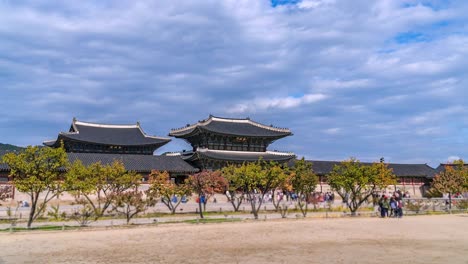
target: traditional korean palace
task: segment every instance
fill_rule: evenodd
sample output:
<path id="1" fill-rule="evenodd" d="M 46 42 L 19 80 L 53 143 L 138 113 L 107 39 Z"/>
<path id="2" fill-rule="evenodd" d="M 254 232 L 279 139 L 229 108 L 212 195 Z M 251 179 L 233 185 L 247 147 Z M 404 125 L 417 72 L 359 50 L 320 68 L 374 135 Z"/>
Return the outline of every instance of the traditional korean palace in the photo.
<path id="1" fill-rule="evenodd" d="M 239 119 L 215 117 L 211 115 L 206 119 L 179 129 L 172 129 L 169 135 L 173 137 L 184 139 L 192 146 L 192 150 L 168 155 L 179 155 L 188 162 L 201 169 L 219 169 L 230 163 L 242 163 L 246 161 L 256 161 L 260 158 L 267 161 L 274 161 L 285 163 L 296 157 L 293 153 L 272 151 L 267 150 L 268 146 L 276 140 L 292 135 L 289 129 L 264 125 L 248 119 Z"/>
<path id="2" fill-rule="evenodd" d="M 176 179 L 198 171 L 199 170 L 178 157 L 172 156 L 157 156 L 153 154 L 158 148 L 170 142 L 170 138 L 150 136 L 144 132 L 139 123 L 132 125 L 117 125 L 101 124 L 79 121 L 74 118 L 68 132 L 60 132 L 55 140 L 45 141 L 43 144 L 50 147 L 59 147 L 62 141 L 70 162 L 80 160 L 86 165 L 98 162 L 105 164 L 110 164 L 116 161 L 121 161 L 127 170 L 136 171 L 146 179 L 149 173 L 153 170 L 167 171 Z"/>
<path id="3" fill-rule="evenodd" d="M 115 161 L 121 161 L 128 170 L 137 171 L 145 181 L 152 170 L 167 171 L 176 182 L 182 181 L 189 175 L 204 169 L 214 170 L 219 169 L 229 164 L 237 164 L 256 161 L 260 158 L 267 161 L 274 161 L 292 165 L 296 157 L 293 153 L 268 150 L 270 144 L 285 137 L 294 135 L 289 129 L 262 124 L 247 118 L 241 119 L 217 117 L 211 115 L 207 118 L 180 128 L 170 130 L 169 136 L 186 141 L 191 146 L 191 150 L 154 155 L 155 150 L 170 142 L 171 138 L 147 135 L 138 123 L 129 125 L 102 124 L 80 121 L 74 118 L 68 132 L 60 132 L 55 139 L 43 142 L 44 146 L 56 148 L 63 144 L 70 162 L 81 160 L 86 166 L 99 161 L 103 164 L 110 164 Z M 432 179 L 438 171 L 425 164 L 400 164 L 390 163 L 389 166 L 398 178 L 398 185 L 393 187 L 409 191 L 412 195 L 423 196 Z M 329 191 L 326 176 L 339 161 L 327 161 L 311 160 L 313 170 L 320 177 L 319 191 Z M 8 180 L 9 169 L 7 165 L 0 163 L 0 181 Z"/>

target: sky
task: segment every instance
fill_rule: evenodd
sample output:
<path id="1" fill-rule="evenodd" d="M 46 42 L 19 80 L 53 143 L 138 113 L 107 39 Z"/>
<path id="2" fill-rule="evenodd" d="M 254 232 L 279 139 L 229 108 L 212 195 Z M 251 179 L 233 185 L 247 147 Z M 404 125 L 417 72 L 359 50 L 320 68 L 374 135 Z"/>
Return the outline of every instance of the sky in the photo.
<path id="1" fill-rule="evenodd" d="M 45 140 L 55 139 L 60 131 L 68 131 L 73 117 L 83 121 L 117 124 L 133 124 L 139 121 L 147 134 L 166 137 L 171 128 L 178 128 L 206 118 L 210 115 L 241 118 L 247 117 L 264 124 L 290 128 L 295 135 L 274 142 L 269 149 L 294 152 L 298 157 L 319 160 L 342 160 L 353 156 L 363 161 L 377 161 L 383 156 L 387 162 L 404 163 L 427 163 L 432 166 L 458 158 L 468 158 L 468 1 L 358 0 L 226 0 L 58 1 L 0 0 L 0 142 L 23 146 L 40 144 Z M 189 145 L 180 139 L 174 139 L 156 153 L 189 149 Z"/>

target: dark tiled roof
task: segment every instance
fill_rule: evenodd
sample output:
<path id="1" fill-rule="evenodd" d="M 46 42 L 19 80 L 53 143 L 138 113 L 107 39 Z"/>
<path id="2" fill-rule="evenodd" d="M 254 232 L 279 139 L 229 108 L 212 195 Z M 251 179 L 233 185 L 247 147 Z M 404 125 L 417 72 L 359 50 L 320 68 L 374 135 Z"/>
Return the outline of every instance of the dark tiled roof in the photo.
<path id="1" fill-rule="evenodd" d="M 288 161 L 296 157 L 293 153 L 276 152 L 272 151 L 262 152 L 233 151 L 212 150 L 204 149 L 200 149 L 192 155 L 188 156 L 188 155 L 184 156 L 184 159 L 190 160 L 194 160 L 202 158 L 215 159 L 213 160 L 233 161 L 239 162 L 248 161 L 257 161 L 261 156 L 263 160 L 282 161 Z"/>
<path id="2" fill-rule="evenodd" d="M 6 154 L 13 151 L 8 150 L 0 150 L 0 172 L 9 172 L 9 167 L 6 163 L 2 163 L 2 157 Z"/>
<path id="3" fill-rule="evenodd" d="M 432 178 L 435 174 L 435 170 L 431 167 L 426 164 L 403 164 L 389 163 L 388 166 L 389 168 L 393 169 L 393 173 L 398 177 L 408 177 L 412 176 Z M 321 175 L 325 175 L 331 172 L 334 166 L 342 163 L 338 161 L 308 161 L 313 163 L 312 167 L 315 173 Z M 373 163 L 360 163 L 366 165 L 370 165 Z"/>
<path id="4" fill-rule="evenodd" d="M 1 157 L 8 153 L 19 153 L 24 149 L 21 149 L 17 150 L 0 150 L 0 160 L 1 158 Z"/>
<path id="5" fill-rule="evenodd" d="M 457 166 L 456 164 L 446 163 L 441 163 L 435 170 L 435 174 L 437 174 L 441 172 L 445 171 L 445 167 L 448 166 Z M 468 167 L 468 164 L 464 164 L 465 167 Z"/>
<path id="6" fill-rule="evenodd" d="M 103 164 L 111 164 L 115 161 L 122 161 L 127 170 L 141 172 L 150 172 L 152 169 L 156 170 L 172 172 L 191 173 L 199 171 L 185 161 L 179 156 L 163 156 L 143 155 L 123 154 L 125 155 L 115 154 L 83 153 L 67 153 L 69 160 L 71 163 L 77 160 L 81 160 L 85 166 L 93 163 L 100 162 Z M 4 163 L 0 163 L 0 171 L 9 171 L 9 166 Z"/>
<path id="7" fill-rule="evenodd" d="M 288 129 L 264 125 L 253 121 L 249 119 L 241 119 L 223 118 L 211 116 L 208 119 L 200 121 L 198 123 L 178 129 L 172 129 L 169 135 L 176 137 L 183 137 L 197 133 L 201 130 L 209 131 L 214 133 L 237 136 L 260 137 L 270 137 L 279 138 L 292 135 L 291 131 Z"/>
<path id="8" fill-rule="evenodd" d="M 110 164 L 117 160 L 118 161 L 122 161 L 127 170 L 141 172 L 149 172 L 152 170 L 156 170 L 172 172 L 179 172 L 188 173 L 197 172 L 198 170 L 186 162 L 179 156 L 163 156 L 143 155 L 123 154 L 125 155 L 115 154 L 82 153 L 68 153 L 68 155 L 70 162 L 74 162 L 76 160 L 81 160 L 85 165 L 89 165 L 93 163 L 100 162 L 103 164 Z"/>
<path id="9" fill-rule="evenodd" d="M 0 163 L 0 171 L 9 171 L 10 170 L 8 165 L 4 163 Z"/>
<path id="10" fill-rule="evenodd" d="M 61 132 L 59 135 L 58 140 L 54 141 L 47 141 L 43 143 L 48 146 L 55 146 L 62 138 L 85 142 L 88 142 L 107 145 L 134 146 L 147 145 L 157 145 L 161 146 L 169 142 L 170 138 L 155 137 L 146 135 L 142 130 L 139 124 L 133 125 L 107 125 L 90 123 L 73 120 L 70 130 L 70 132 Z"/>

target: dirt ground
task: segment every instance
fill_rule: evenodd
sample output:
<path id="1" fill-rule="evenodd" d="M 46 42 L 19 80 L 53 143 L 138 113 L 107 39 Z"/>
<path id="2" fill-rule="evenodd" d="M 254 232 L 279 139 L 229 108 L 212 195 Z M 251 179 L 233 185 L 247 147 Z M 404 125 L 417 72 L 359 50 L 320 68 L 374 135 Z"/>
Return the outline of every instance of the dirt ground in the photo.
<path id="1" fill-rule="evenodd" d="M 468 215 L 441 215 L 437 216 L 416 216 L 396 219 L 360 218 L 286 220 L 208 224 L 170 224 L 129 228 L 88 230 L 84 231 L 47 231 L 27 233 L 0 234 L 0 263 L 224 263 L 412 263 L 468 263 Z"/>

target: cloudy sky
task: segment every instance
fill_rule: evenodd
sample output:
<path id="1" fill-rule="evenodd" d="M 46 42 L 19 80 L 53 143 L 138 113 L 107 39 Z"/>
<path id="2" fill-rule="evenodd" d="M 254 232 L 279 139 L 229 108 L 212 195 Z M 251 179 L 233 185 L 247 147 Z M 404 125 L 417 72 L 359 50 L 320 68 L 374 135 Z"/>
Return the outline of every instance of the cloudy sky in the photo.
<path id="1" fill-rule="evenodd" d="M 209 114 L 228 117 L 248 117 L 263 123 L 291 129 L 295 135 L 272 144 L 271 149 L 294 152 L 309 159 L 340 160 L 352 156 L 364 161 L 375 161 L 384 156 L 388 162 L 439 164 L 455 157 L 468 157 L 468 1 L 338 0 L 234 0 L 174 1 L 170 0 L 120 1 L 36 1 L 0 0 L 0 142 L 21 145 L 34 145 L 56 137 L 58 132 L 68 130 L 73 117 L 85 121 L 109 123 L 134 123 L 139 120 L 148 134 L 165 136 L 172 129 L 206 118 Z M 175 139 L 157 153 L 190 148 L 183 140 Z"/>

